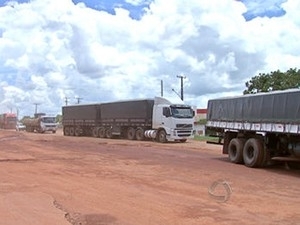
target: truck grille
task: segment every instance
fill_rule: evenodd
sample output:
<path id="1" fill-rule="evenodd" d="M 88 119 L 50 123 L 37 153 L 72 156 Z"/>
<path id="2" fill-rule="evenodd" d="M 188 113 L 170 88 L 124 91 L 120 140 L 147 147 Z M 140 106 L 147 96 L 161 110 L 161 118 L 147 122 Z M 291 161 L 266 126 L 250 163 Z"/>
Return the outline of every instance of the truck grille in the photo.
<path id="1" fill-rule="evenodd" d="M 193 124 L 176 124 L 176 128 L 187 129 L 192 129 L 193 128 Z"/>

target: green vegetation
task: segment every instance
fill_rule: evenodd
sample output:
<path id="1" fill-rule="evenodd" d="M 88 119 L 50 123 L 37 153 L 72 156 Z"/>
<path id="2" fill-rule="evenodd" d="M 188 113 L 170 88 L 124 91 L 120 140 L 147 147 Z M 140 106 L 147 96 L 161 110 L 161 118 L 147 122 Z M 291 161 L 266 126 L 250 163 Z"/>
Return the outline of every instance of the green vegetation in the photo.
<path id="1" fill-rule="evenodd" d="M 197 122 L 197 124 L 204 125 L 208 122 L 207 121 L 206 119 L 199 119 Z"/>
<path id="2" fill-rule="evenodd" d="M 216 137 L 205 136 L 199 135 L 195 135 L 194 140 L 201 141 L 209 141 L 218 142 L 218 138 Z"/>
<path id="3" fill-rule="evenodd" d="M 245 84 L 247 89 L 242 93 L 247 94 L 253 94 L 263 92 L 267 92 L 279 90 L 283 90 L 293 88 L 299 88 L 300 86 L 300 70 L 295 68 L 295 69 L 290 68 L 290 69 L 285 72 L 282 72 L 278 70 L 270 73 L 269 74 L 261 73 L 257 76 L 252 77 L 251 80 L 246 82 Z"/>

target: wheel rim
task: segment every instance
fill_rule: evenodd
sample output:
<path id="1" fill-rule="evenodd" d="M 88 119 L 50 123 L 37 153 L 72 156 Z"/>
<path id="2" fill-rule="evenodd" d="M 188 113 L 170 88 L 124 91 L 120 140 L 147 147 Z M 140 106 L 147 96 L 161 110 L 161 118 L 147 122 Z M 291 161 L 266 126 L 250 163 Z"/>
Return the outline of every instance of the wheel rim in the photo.
<path id="1" fill-rule="evenodd" d="M 249 147 L 246 153 L 248 158 L 251 159 L 255 158 L 254 157 L 254 151 L 253 147 Z"/>

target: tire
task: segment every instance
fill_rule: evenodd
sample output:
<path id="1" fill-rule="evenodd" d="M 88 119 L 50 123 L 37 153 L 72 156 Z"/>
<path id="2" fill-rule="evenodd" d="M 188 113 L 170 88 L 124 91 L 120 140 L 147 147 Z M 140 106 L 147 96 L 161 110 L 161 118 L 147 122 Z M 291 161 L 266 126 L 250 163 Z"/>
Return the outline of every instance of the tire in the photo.
<path id="1" fill-rule="evenodd" d="M 106 129 L 104 127 L 100 127 L 98 131 L 98 134 L 100 138 L 105 138 L 106 136 Z"/>
<path id="2" fill-rule="evenodd" d="M 99 132 L 98 134 L 99 129 L 96 127 L 95 126 L 92 130 L 92 136 L 96 138 L 99 137 Z"/>
<path id="3" fill-rule="evenodd" d="M 134 140 L 135 138 L 135 134 L 136 136 L 135 131 L 135 129 L 133 127 L 129 127 L 127 130 L 127 139 L 130 140 Z"/>
<path id="4" fill-rule="evenodd" d="M 166 137 L 166 133 L 165 130 L 160 130 L 158 133 L 157 137 L 157 141 L 161 143 L 166 143 L 167 141 Z"/>
<path id="5" fill-rule="evenodd" d="M 112 131 L 112 129 L 111 128 L 107 128 L 105 132 L 106 136 L 106 138 L 111 138 L 109 139 L 113 138 Z"/>
<path id="6" fill-rule="evenodd" d="M 298 162 L 286 162 L 288 170 L 289 169 L 296 170 L 300 170 L 300 163 Z"/>
<path id="7" fill-rule="evenodd" d="M 64 127 L 64 135 L 66 136 L 70 136 L 70 132 L 69 127 Z"/>
<path id="8" fill-rule="evenodd" d="M 254 168 L 261 167 L 262 167 L 264 163 L 265 153 L 264 147 L 262 142 L 260 139 L 256 138 L 251 138 L 247 140 L 243 149 L 243 156 L 244 164 L 248 167 Z"/>
<path id="9" fill-rule="evenodd" d="M 136 129 L 135 134 L 137 140 L 141 141 L 145 139 L 144 133 L 144 129 L 140 127 Z"/>
<path id="10" fill-rule="evenodd" d="M 74 136 L 75 132 L 75 131 L 74 127 L 70 127 L 70 131 L 69 129 L 70 133 L 70 136 Z"/>
<path id="11" fill-rule="evenodd" d="M 228 156 L 230 160 L 232 163 L 241 164 L 243 163 L 243 150 L 245 143 L 245 139 L 237 138 L 232 138 L 228 146 Z"/>
<path id="12" fill-rule="evenodd" d="M 74 133 L 74 135 L 78 137 L 79 136 L 81 136 L 81 129 L 78 127 L 76 127 Z"/>

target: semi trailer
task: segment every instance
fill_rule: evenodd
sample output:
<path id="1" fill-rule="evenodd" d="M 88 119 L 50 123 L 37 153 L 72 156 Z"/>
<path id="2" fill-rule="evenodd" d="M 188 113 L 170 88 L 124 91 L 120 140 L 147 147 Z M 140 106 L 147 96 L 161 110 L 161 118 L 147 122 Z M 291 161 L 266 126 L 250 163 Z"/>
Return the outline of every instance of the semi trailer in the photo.
<path id="1" fill-rule="evenodd" d="M 300 89 L 291 89 L 291 90 L 252 94 L 236 97 L 213 99 L 208 101 L 206 132 L 209 135 L 219 137 L 218 143 L 223 145 L 223 154 L 228 154 L 229 158 L 232 163 L 244 164 L 248 167 L 262 167 L 271 164 L 277 160 L 289 162 L 294 164 L 300 161 Z"/>
<path id="2" fill-rule="evenodd" d="M 15 129 L 17 124 L 17 117 L 15 113 L 2 113 L 4 114 L 0 114 L 0 128 L 3 129 Z"/>
<path id="3" fill-rule="evenodd" d="M 95 104 L 78 105 L 62 106 L 62 112 L 63 120 L 62 120 L 64 136 L 90 136 L 102 138 L 108 138 L 119 137 L 131 140 L 135 140 L 153 139 L 159 142 L 176 141 L 185 142 L 188 138 L 192 138 L 194 134 L 194 111 L 191 106 L 182 104 L 173 104 L 166 99 L 159 97 L 152 99 L 142 99 L 123 101 L 99 103 Z"/>
<path id="4" fill-rule="evenodd" d="M 49 132 L 56 133 L 57 129 L 58 129 L 58 125 L 56 122 L 56 117 L 43 114 L 39 115 L 34 118 L 26 118 L 22 121 L 26 128 L 24 129 L 28 132 L 35 132 L 42 133 Z"/>

